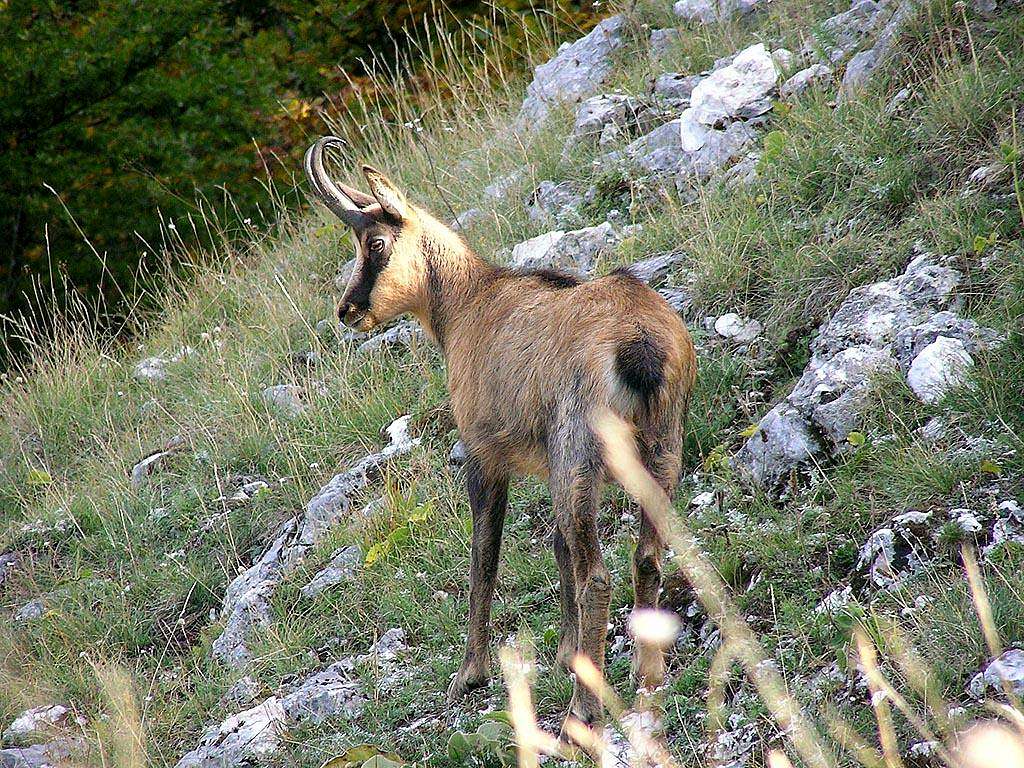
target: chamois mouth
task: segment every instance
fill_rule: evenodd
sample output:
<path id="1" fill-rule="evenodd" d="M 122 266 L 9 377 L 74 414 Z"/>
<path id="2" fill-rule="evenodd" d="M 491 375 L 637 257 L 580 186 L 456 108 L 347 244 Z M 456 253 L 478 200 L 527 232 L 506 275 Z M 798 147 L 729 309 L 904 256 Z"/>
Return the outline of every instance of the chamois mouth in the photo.
<path id="1" fill-rule="evenodd" d="M 369 331 L 377 325 L 377 321 L 369 310 L 364 310 L 350 309 L 341 320 L 346 327 L 365 332 Z"/>

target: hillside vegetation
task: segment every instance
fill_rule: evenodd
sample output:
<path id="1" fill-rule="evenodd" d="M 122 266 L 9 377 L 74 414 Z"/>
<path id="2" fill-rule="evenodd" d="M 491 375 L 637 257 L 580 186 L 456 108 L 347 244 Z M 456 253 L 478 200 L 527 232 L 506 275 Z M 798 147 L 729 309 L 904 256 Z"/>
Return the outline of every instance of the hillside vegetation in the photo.
<path id="1" fill-rule="evenodd" d="M 458 215 L 468 244 L 496 261 L 554 265 L 594 275 L 634 262 L 686 318 L 698 346 L 699 374 L 687 430 L 684 479 L 673 500 L 795 697 L 818 724 L 839 765 L 881 765 L 880 750 L 907 766 L 943 765 L 939 741 L 1024 679 L 1024 593 L 1024 13 L 1018 2 L 982 9 L 961 3 L 775 1 L 711 6 L 645 0 L 622 8 L 568 55 L 593 57 L 561 101 L 540 100 L 532 69 L 508 65 L 495 36 L 471 63 L 438 44 L 435 76 L 448 84 L 443 98 L 371 101 L 327 126 L 351 142 L 334 167 L 356 185 L 362 160 L 385 170 L 411 197 L 446 220 Z M 511 759 L 502 676 L 457 705 L 445 704 L 444 692 L 461 659 L 468 598 L 469 518 L 441 358 L 408 322 L 367 340 L 336 326 L 335 278 L 352 256 L 348 234 L 324 211 L 282 214 L 277 230 L 205 255 L 167 290 L 159 315 L 137 318 L 144 333 L 129 347 L 87 333 L 72 310 L 60 316 L 55 341 L 34 342 L 30 362 L 4 379 L 0 483 L 0 724 L 38 705 L 54 724 L 7 730 L 0 765 L 38 766 L 65 753 L 89 765 L 316 765 L 365 743 L 398 761 L 435 765 L 498 764 Z M 661 735 L 680 765 L 763 766 L 771 746 L 796 756 L 672 560 L 661 603 L 682 619 L 661 701 Z M 495 638 L 534 656 L 533 698 L 541 725 L 557 732 L 573 683 L 554 663 L 558 612 L 550 501 L 542 483 L 522 480 L 513 486 L 494 614 Z M 608 488 L 599 523 L 614 584 L 607 664 L 608 682 L 629 701 L 629 572 L 638 510 L 620 491 Z M 982 632 L 961 558 L 964 545 L 978 559 L 998 641 Z M 881 671 L 906 698 L 880 696 L 861 662 L 877 646 Z M 556 55 L 539 35 L 531 44 L 531 67 Z M 376 751 L 367 749 L 334 765 L 360 765 Z"/>

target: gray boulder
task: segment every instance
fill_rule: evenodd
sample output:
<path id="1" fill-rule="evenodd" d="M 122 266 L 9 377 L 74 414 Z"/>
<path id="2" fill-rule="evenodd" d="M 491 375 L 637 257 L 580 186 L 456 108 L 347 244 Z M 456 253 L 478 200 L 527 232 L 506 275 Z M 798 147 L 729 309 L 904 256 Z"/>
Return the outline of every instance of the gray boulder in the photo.
<path id="1" fill-rule="evenodd" d="M 951 390 L 965 383 L 974 363 L 962 340 L 940 335 L 932 342 L 923 348 L 914 358 L 907 372 L 907 383 L 918 398 L 927 403 L 937 403 Z"/>
<path id="2" fill-rule="evenodd" d="M 822 34 L 803 48 L 806 55 L 819 53 L 827 63 L 836 64 L 847 58 L 860 46 L 862 41 L 874 32 L 887 17 L 887 1 L 877 2 L 873 0 L 853 0 L 850 9 L 833 16 L 821 24 Z"/>
<path id="3" fill-rule="evenodd" d="M 672 7 L 675 15 L 687 21 L 705 24 L 711 24 L 724 21 L 734 16 L 745 16 L 751 13 L 761 5 L 760 0 L 677 0 Z"/>
<path id="4" fill-rule="evenodd" d="M 675 72 L 660 74 L 655 80 L 652 86 L 652 95 L 666 106 L 681 107 L 689 105 L 690 100 L 693 90 L 702 78 L 698 75 L 687 75 Z"/>
<path id="5" fill-rule="evenodd" d="M 281 702 L 276 696 L 272 696 L 255 707 L 233 714 L 221 723 L 212 727 L 205 732 L 198 746 L 180 759 L 174 768 L 222 768 L 251 765 L 271 757 L 280 749 L 287 724 L 287 717 Z"/>
<path id="6" fill-rule="evenodd" d="M 14 614 L 13 618 L 16 623 L 26 622 L 40 618 L 45 614 L 45 604 L 43 598 L 35 598 L 22 605 Z"/>
<path id="7" fill-rule="evenodd" d="M 22 742 L 31 736 L 43 734 L 56 727 L 66 724 L 71 719 L 71 712 L 69 708 L 60 704 L 52 704 L 34 707 L 26 710 L 16 717 L 3 732 L 3 739 L 8 742 Z"/>
<path id="8" fill-rule="evenodd" d="M 12 747 L 0 750 L 0 768 L 60 768 L 67 765 L 74 764 L 72 760 L 84 747 L 79 740 L 71 738 L 61 738 L 45 743 L 40 743 L 22 747 Z"/>
<path id="9" fill-rule="evenodd" d="M 354 665 L 350 659 L 344 659 L 308 677 L 281 698 L 281 705 L 289 724 L 310 723 L 316 724 L 329 717 L 340 716 L 351 718 L 356 716 L 361 712 L 366 700 L 359 682 L 352 674 Z"/>
<path id="10" fill-rule="evenodd" d="M 854 95 L 866 86 L 874 74 L 890 60 L 895 52 L 900 33 L 905 25 L 913 16 L 917 9 L 917 0 L 900 0 L 871 47 L 854 55 L 847 64 L 840 90 L 840 100 Z"/>
<path id="11" fill-rule="evenodd" d="M 527 93 L 514 124 L 517 130 L 533 130 L 545 120 L 553 107 L 560 104 L 578 102 L 603 84 L 612 72 L 612 54 L 624 43 L 625 18 L 619 14 L 603 20 L 588 34 L 572 43 L 562 44 L 554 58 L 535 68 L 533 81 L 528 86 Z"/>
<path id="12" fill-rule="evenodd" d="M 1002 697 L 1004 682 L 1013 693 L 1019 696 L 1024 694 L 1024 650 L 1016 649 L 1009 649 L 988 663 L 983 670 L 973 677 L 968 686 L 968 691 L 972 697 L 979 700 L 983 699 L 987 694 L 991 693 Z"/>
<path id="13" fill-rule="evenodd" d="M 774 488 L 787 477 L 792 470 L 820 453 L 822 445 L 803 415 L 787 402 L 783 401 L 766 414 L 759 423 L 757 430 L 744 444 L 734 457 L 733 464 L 743 478 L 762 488 Z"/>
<path id="14" fill-rule="evenodd" d="M 889 352 L 866 345 L 858 345 L 844 350 L 827 359 L 813 358 L 787 400 L 810 420 L 837 447 L 845 445 L 848 435 L 855 430 L 869 401 L 872 379 L 884 371 L 895 372 L 897 368 L 895 360 Z"/>
<path id="15" fill-rule="evenodd" d="M 585 99 L 577 109 L 575 122 L 565 145 L 564 154 L 582 144 L 606 144 L 612 139 L 637 129 L 640 104 L 634 97 L 618 94 L 603 94 Z"/>
<path id="16" fill-rule="evenodd" d="M 940 336 L 958 340 L 963 344 L 966 352 L 973 356 L 995 345 L 1000 339 L 999 335 L 990 329 L 984 327 L 972 320 L 964 318 L 951 311 L 939 311 L 924 322 L 904 329 L 897 333 L 892 345 L 893 352 L 903 371 L 909 370 L 912 362 L 924 348 L 936 341 Z"/>
<path id="17" fill-rule="evenodd" d="M 689 315 L 693 305 L 693 297 L 689 290 L 685 288 L 677 286 L 658 289 L 658 292 L 675 311 L 681 316 L 685 317 Z"/>
<path id="18" fill-rule="evenodd" d="M 800 464 L 818 455 L 844 450 L 849 433 L 855 430 L 869 401 L 871 380 L 880 373 L 897 371 L 909 359 L 910 370 L 928 347 L 915 351 L 943 328 L 959 326 L 954 317 L 943 311 L 953 304 L 959 274 L 924 254 L 913 259 L 902 274 L 892 279 L 853 289 L 811 345 L 812 358 L 790 395 L 763 418 L 757 431 L 734 457 L 734 465 L 746 478 L 763 487 L 772 488 Z M 934 367 L 928 356 L 918 366 L 922 374 L 922 382 L 910 382 L 912 387 L 947 386 L 954 380 L 949 367 Z M 965 322 L 960 328 L 971 329 Z M 977 331 L 974 338 L 985 336 Z"/>
<path id="19" fill-rule="evenodd" d="M 625 148 L 624 153 L 625 157 L 641 170 L 652 175 L 672 175 L 678 171 L 680 164 L 686 160 L 680 137 L 680 119 L 675 119 L 660 126 L 649 133 L 636 139 Z"/>

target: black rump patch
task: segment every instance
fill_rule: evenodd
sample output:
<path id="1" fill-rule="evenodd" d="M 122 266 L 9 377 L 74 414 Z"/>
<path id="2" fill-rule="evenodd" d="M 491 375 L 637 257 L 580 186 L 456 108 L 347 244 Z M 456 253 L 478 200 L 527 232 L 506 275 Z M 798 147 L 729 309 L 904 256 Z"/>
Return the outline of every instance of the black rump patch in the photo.
<path id="1" fill-rule="evenodd" d="M 642 331 L 639 336 L 622 342 L 618 346 L 616 353 L 616 371 L 621 381 L 645 402 L 649 402 L 664 382 L 664 355 L 657 343 L 648 332 Z"/>
<path id="2" fill-rule="evenodd" d="M 544 284 L 554 288 L 561 289 L 571 288 L 579 285 L 583 282 L 579 277 L 562 271 L 551 269 L 537 269 L 522 273 L 526 276 L 533 276 L 539 278 Z"/>

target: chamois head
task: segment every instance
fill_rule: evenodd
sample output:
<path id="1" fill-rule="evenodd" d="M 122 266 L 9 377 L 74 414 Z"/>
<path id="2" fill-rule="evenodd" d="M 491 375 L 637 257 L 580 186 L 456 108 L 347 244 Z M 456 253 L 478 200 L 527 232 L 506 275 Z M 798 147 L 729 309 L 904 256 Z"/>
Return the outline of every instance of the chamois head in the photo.
<path id="1" fill-rule="evenodd" d="M 344 143 L 338 137 L 326 136 L 314 143 L 306 153 L 304 163 L 305 171 L 315 194 L 351 229 L 356 251 L 356 262 L 346 289 L 337 309 L 339 319 L 348 326 L 367 331 L 379 324 L 418 308 L 425 280 L 425 265 L 420 245 L 422 227 L 421 212 L 407 202 L 404 194 L 381 172 L 367 165 L 361 167 L 372 194 L 367 194 L 331 179 L 323 167 L 323 152 L 328 145 Z"/>

